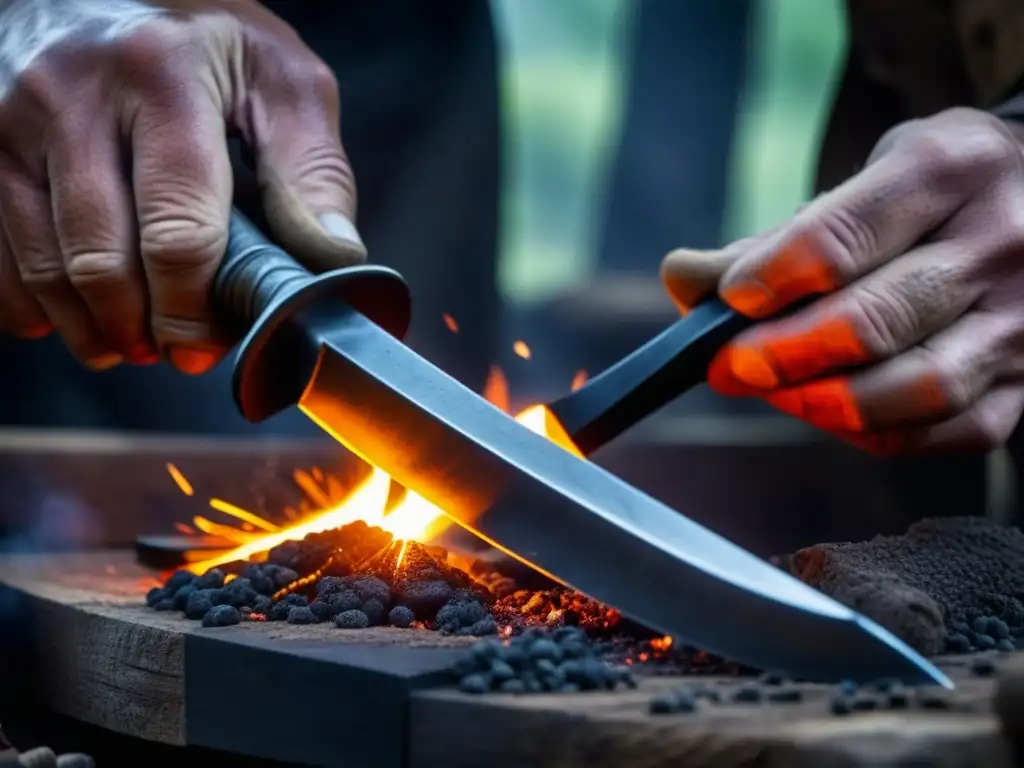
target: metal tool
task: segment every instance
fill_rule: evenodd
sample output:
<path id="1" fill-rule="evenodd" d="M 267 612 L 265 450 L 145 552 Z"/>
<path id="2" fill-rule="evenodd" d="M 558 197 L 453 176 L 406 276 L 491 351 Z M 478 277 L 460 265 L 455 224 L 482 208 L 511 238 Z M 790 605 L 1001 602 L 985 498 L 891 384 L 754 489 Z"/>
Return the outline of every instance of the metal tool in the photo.
<path id="1" fill-rule="evenodd" d="M 242 414 L 258 422 L 294 404 L 342 444 L 445 511 L 453 519 L 501 549 L 556 580 L 617 609 L 638 622 L 735 661 L 817 680 L 893 678 L 953 686 L 945 675 L 886 630 L 653 499 L 595 465 L 573 455 L 521 425 L 406 347 L 400 340 L 410 321 L 410 296 L 402 279 L 392 269 L 362 265 L 313 277 L 237 213 L 232 218 L 227 253 L 214 285 L 214 305 L 241 329 L 248 328 L 234 368 L 234 395 Z"/>

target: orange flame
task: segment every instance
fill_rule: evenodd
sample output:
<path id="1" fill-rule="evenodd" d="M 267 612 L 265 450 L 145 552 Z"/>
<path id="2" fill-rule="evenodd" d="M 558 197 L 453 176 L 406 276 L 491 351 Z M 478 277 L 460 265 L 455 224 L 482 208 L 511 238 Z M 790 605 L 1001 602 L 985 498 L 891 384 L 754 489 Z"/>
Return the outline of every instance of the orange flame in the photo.
<path id="1" fill-rule="evenodd" d="M 271 532 L 246 533 L 230 526 L 220 525 L 198 516 L 192 521 L 199 530 L 226 538 L 239 546 L 214 557 L 192 562 L 185 566 L 190 571 L 200 573 L 222 564 L 248 559 L 287 541 L 338 528 L 359 520 L 388 531 L 395 539 L 429 541 L 449 526 L 449 522 L 442 510 L 414 492 L 407 491 L 401 501 L 390 511 L 385 511 L 391 488 L 391 478 L 381 469 L 375 468 L 369 477 L 338 503 L 294 525 Z M 515 419 L 536 433 L 543 435 L 578 457 L 583 456 L 546 406 L 538 405 L 525 409 Z M 244 512 L 247 520 L 259 521 L 264 530 L 272 523 L 223 502 L 215 508 L 241 519 Z"/>
<path id="2" fill-rule="evenodd" d="M 187 569 L 198 574 L 222 564 L 248 559 L 290 540 L 301 539 L 310 534 L 332 530 L 360 520 L 383 529 L 403 543 L 410 540 L 430 541 L 451 524 L 442 510 L 414 492 L 407 490 L 400 502 L 388 512 L 387 505 L 393 480 L 382 470 L 375 467 L 369 477 L 347 495 L 337 481 L 317 468 L 308 472 L 296 470 L 292 478 L 312 503 L 313 510 L 304 503 L 284 511 L 289 524 L 283 527 L 221 499 L 211 499 L 209 503 L 212 508 L 239 521 L 241 528 L 214 522 L 198 515 L 192 521 L 196 529 L 207 534 L 219 536 L 237 546 L 210 559 L 197 552 L 189 553 Z M 585 458 L 565 430 L 550 411 L 543 405 L 534 405 L 520 412 L 515 419 L 532 431 L 545 437 L 579 458 Z M 507 378 L 498 366 L 491 366 L 483 396 L 502 411 L 509 412 L 509 390 Z M 193 494 L 192 485 L 174 465 L 168 463 L 167 468 L 178 487 L 189 496 Z M 178 530 L 191 530 L 179 523 Z M 529 357 L 529 348 L 521 342 L 523 347 Z"/>

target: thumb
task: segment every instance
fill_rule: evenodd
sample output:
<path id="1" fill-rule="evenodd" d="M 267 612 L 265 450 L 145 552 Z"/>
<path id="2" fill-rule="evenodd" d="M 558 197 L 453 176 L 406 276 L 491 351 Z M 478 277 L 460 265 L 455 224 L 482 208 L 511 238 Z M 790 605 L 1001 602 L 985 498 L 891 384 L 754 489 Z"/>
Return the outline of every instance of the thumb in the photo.
<path id="1" fill-rule="evenodd" d="M 272 129 L 256 147 L 257 170 L 265 215 L 276 239 L 309 269 L 319 272 L 360 263 L 366 260 L 366 249 L 355 226 L 356 198 L 355 180 L 346 154 L 341 144 L 335 100 L 333 110 L 328 103 L 317 109 L 281 110 L 275 115 Z"/>
<path id="2" fill-rule="evenodd" d="M 676 249 L 666 255 L 661 264 L 660 272 L 662 281 L 667 291 L 681 313 L 685 315 L 704 299 L 715 293 L 720 279 L 728 269 L 741 255 L 743 250 L 738 247 L 744 240 L 719 250 Z"/>

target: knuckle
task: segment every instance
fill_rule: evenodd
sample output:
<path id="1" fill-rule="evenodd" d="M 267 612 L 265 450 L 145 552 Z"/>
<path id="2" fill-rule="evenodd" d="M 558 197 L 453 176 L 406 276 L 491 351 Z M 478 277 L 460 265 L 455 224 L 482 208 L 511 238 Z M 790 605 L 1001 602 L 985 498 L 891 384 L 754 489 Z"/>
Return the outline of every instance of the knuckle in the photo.
<path id="1" fill-rule="evenodd" d="M 22 258 L 19 262 L 19 270 L 22 282 L 29 291 L 42 295 L 49 295 L 64 291 L 69 283 L 67 274 L 63 265 L 46 259 L 28 259 Z"/>
<path id="2" fill-rule="evenodd" d="M 68 254 L 66 265 L 67 276 L 73 286 L 83 291 L 101 291 L 120 290 L 128 275 L 127 260 L 124 254 L 113 250 L 90 250 Z"/>
<path id="3" fill-rule="evenodd" d="M 863 266 L 859 262 L 863 257 L 876 252 L 879 239 L 878 234 L 874 227 L 862 217 L 841 207 L 834 206 L 820 211 L 815 218 L 815 223 L 812 227 L 810 240 L 819 244 L 823 254 L 841 282 L 846 282 L 860 274 Z"/>
<path id="4" fill-rule="evenodd" d="M 920 323 L 915 311 L 897 290 L 866 285 L 853 286 L 847 311 L 859 338 L 871 354 L 879 358 L 891 357 L 902 351 L 917 336 Z"/>
<path id="5" fill-rule="evenodd" d="M 227 242 L 226 228 L 220 225 L 193 219 L 167 217 L 148 221 L 140 227 L 140 246 L 144 259 L 157 270 L 168 273 L 189 272 L 207 265 L 219 259 L 225 250 Z"/>

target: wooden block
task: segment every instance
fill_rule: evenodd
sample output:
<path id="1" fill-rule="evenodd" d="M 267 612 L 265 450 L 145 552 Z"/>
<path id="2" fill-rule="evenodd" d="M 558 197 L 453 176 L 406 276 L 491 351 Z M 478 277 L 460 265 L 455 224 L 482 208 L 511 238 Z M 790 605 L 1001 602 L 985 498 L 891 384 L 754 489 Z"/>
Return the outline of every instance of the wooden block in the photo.
<path id="1" fill-rule="evenodd" d="M 506 766 L 625 768 L 777 766 L 814 768 L 905 765 L 1011 767 L 1009 751 L 992 710 L 994 680 L 970 677 L 968 656 L 937 660 L 958 685 L 952 711 L 888 713 L 835 717 L 828 714 L 830 688 L 806 684 L 800 703 L 703 706 L 694 714 L 652 715 L 648 710 L 650 698 L 696 678 L 642 677 L 638 690 L 587 694 L 512 696 L 468 696 L 453 691 L 444 672 L 472 641 L 425 631 L 386 629 L 343 631 L 330 626 L 294 626 L 278 623 L 250 623 L 208 630 L 175 614 L 159 613 L 141 606 L 144 593 L 157 582 L 126 551 L 54 555 L 11 555 L 0 557 L 0 585 L 19 599 L 13 614 L 0 615 L 0 621 L 16 619 L 30 631 L 31 682 L 43 703 L 60 713 L 122 733 L 167 744 L 202 746 L 238 754 L 315 765 L 499 768 Z M 726 699 L 739 680 L 702 678 L 698 682 L 718 686 Z M 27 664 L 23 658 L 4 660 L 3 664 Z"/>
<path id="2" fill-rule="evenodd" d="M 125 734 L 167 744 L 201 746 L 249 756 L 316 765 L 404 765 L 406 750 L 406 707 L 410 690 L 447 680 L 443 673 L 471 639 L 444 637 L 437 633 L 387 628 L 347 631 L 330 626 L 294 626 L 281 623 L 246 623 L 227 628 L 205 629 L 175 613 L 157 613 L 141 604 L 146 591 L 156 584 L 151 574 L 136 566 L 131 552 L 100 552 L 66 555 L 5 556 L 0 561 L 0 582 L 18 596 L 17 620 L 29 624 L 34 686 L 43 704 L 64 715 Z"/>
<path id="3" fill-rule="evenodd" d="M 597 768 L 743 768 L 803 768 L 909 766 L 1011 768 L 1009 749 L 990 710 L 993 683 L 989 680 L 968 680 L 961 671 L 953 712 L 874 713 L 839 717 L 829 715 L 830 692 L 825 686 L 803 685 L 805 701 L 793 704 L 701 704 L 693 714 L 651 715 L 648 710 L 650 698 L 682 685 L 679 678 L 646 678 L 635 691 L 608 693 L 469 697 L 449 691 L 419 691 L 412 694 L 410 768 L 425 768 L 442 764 L 456 768 L 485 765 L 490 768 L 578 766 Z M 740 683 L 735 680 L 708 680 L 725 694 Z"/>

